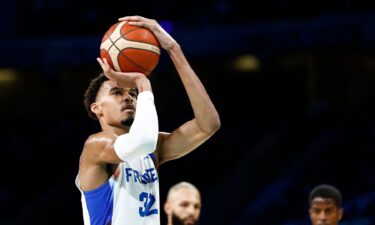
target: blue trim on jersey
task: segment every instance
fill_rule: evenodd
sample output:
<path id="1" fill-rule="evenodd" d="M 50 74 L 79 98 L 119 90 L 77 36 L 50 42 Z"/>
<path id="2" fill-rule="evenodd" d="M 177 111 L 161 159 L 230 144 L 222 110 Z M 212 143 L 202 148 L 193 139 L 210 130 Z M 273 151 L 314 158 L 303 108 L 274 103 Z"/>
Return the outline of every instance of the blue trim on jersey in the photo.
<path id="1" fill-rule="evenodd" d="M 110 223 L 112 219 L 113 209 L 113 192 L 111 183 L 108 180 L 106 183 L 94 190 L 88 191 L 83 192 L 85 198 L 91 224 L 92 225 L 105 225 Z"/>
<path id="2" fill-rule="evenodd" d="M 155 168 L 158 169 L 158 163 L 156 162 L 156 158 L 154 154 L 155 153 L 150 153 L 149 155 L 154 163 Z"/>

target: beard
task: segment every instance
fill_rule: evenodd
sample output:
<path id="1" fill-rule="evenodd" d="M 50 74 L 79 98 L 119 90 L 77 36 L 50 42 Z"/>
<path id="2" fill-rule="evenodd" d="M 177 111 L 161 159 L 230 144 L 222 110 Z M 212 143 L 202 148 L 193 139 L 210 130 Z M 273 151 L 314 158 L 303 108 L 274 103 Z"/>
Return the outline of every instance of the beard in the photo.
<path id="1" fill-rule="evenodd" d="M 184 220 L 180 218 L 174 213 L 172 213 L 172 224 L 175 225 L 185 225 Z M 198 222 L 200 221 L 196 220 L 193 225 L 197 225 L 200 223 Z"/>
<path id="2" fill-rule="evenodd" d="M 134 121 L 134 117 L 132 116 L 128 117 L 128 118 L 121 121 L 121 124 L 125 126 L 130 127 Z"/>

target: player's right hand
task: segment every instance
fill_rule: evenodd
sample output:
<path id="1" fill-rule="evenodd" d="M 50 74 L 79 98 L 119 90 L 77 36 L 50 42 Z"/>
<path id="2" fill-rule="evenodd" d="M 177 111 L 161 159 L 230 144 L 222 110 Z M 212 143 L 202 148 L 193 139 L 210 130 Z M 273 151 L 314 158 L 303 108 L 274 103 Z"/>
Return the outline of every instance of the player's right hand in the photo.
<path id="1" fill-rule="evenodd" d="M 107 59 L 102 59 L 98 57 L 97 60 L 103 70 L 104 75 L 109 79 L 115 82 L 118 87 L 138 88 L 137 82 L 138 84 L 140 80 L 144 80 L 144 79 L 148 80 L 146 76 L 144 74 L 137 72 L 119 72 L 112 69 L 108 63 Z"/>

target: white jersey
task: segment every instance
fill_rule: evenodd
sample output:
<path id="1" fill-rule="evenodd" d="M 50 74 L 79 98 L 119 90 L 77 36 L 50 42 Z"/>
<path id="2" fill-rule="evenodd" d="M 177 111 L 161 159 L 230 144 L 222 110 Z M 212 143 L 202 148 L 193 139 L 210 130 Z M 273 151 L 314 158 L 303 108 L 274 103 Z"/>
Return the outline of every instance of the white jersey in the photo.
<path id="1" fill-rule="evenodd" d="M 96 189 L 89 191 L 82 191 L 79 186 L 79 173 L 75 182 L 81 193 L 81 200 L 83 212 L 84 225 L 160 225 L 159 192 L 159 182 L 157 174 L 157 170 L 153 161 L 153 153 L 141 159 L 137 159 L 129 162 L 124 162 L 120 163 L 115 174 L 111 176 L 109 180 L 101 186 Z"/>

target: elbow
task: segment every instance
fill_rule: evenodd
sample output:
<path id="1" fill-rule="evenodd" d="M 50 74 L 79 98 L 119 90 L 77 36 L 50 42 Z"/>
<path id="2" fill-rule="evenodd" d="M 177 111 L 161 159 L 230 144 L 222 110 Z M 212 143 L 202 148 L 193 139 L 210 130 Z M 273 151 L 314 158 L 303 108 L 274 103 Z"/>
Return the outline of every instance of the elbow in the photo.
<path id="1" fill-rule="evenodd" d="M 217 120 L 216 118 L 212 124 L 212 128 L 211 129 L 213 130 L 213 134 L 214 133 L 220 129 L 221 127 L 221 122 L 219 117 L 217 117 Z"/>
<path id="2" fill-rule="evenodd" d="M 212 135 L 217 132 L 220 128 L 221 126 L 221 122 L 219 116 L 217 116 L 211 120 L 206 130 L 207 133 L 211 135 Z"/>
<path id="3" fill-rule="evenodd" d="M 153 152 L 156 148 L 158 137 L 158 132 L 144 132 L 142 136 L 138 136 L 138 137 L 134 139 L 134 143 L 136 143 L 133 147 L 134 154 L 138 156 L 136 157 L 143 157 Z"/>
<path id="4" fill-rule="evenodd" d="M 143 157 L 153 152 L 156 148 L 158 136 L 157 132 L 156 134 L 152 134 L 137 136 L 126 134 L 119 136 L 116 140 L 114 144 L 114 149 L 119 158 L 123 161 L 127 161 Z"/>

